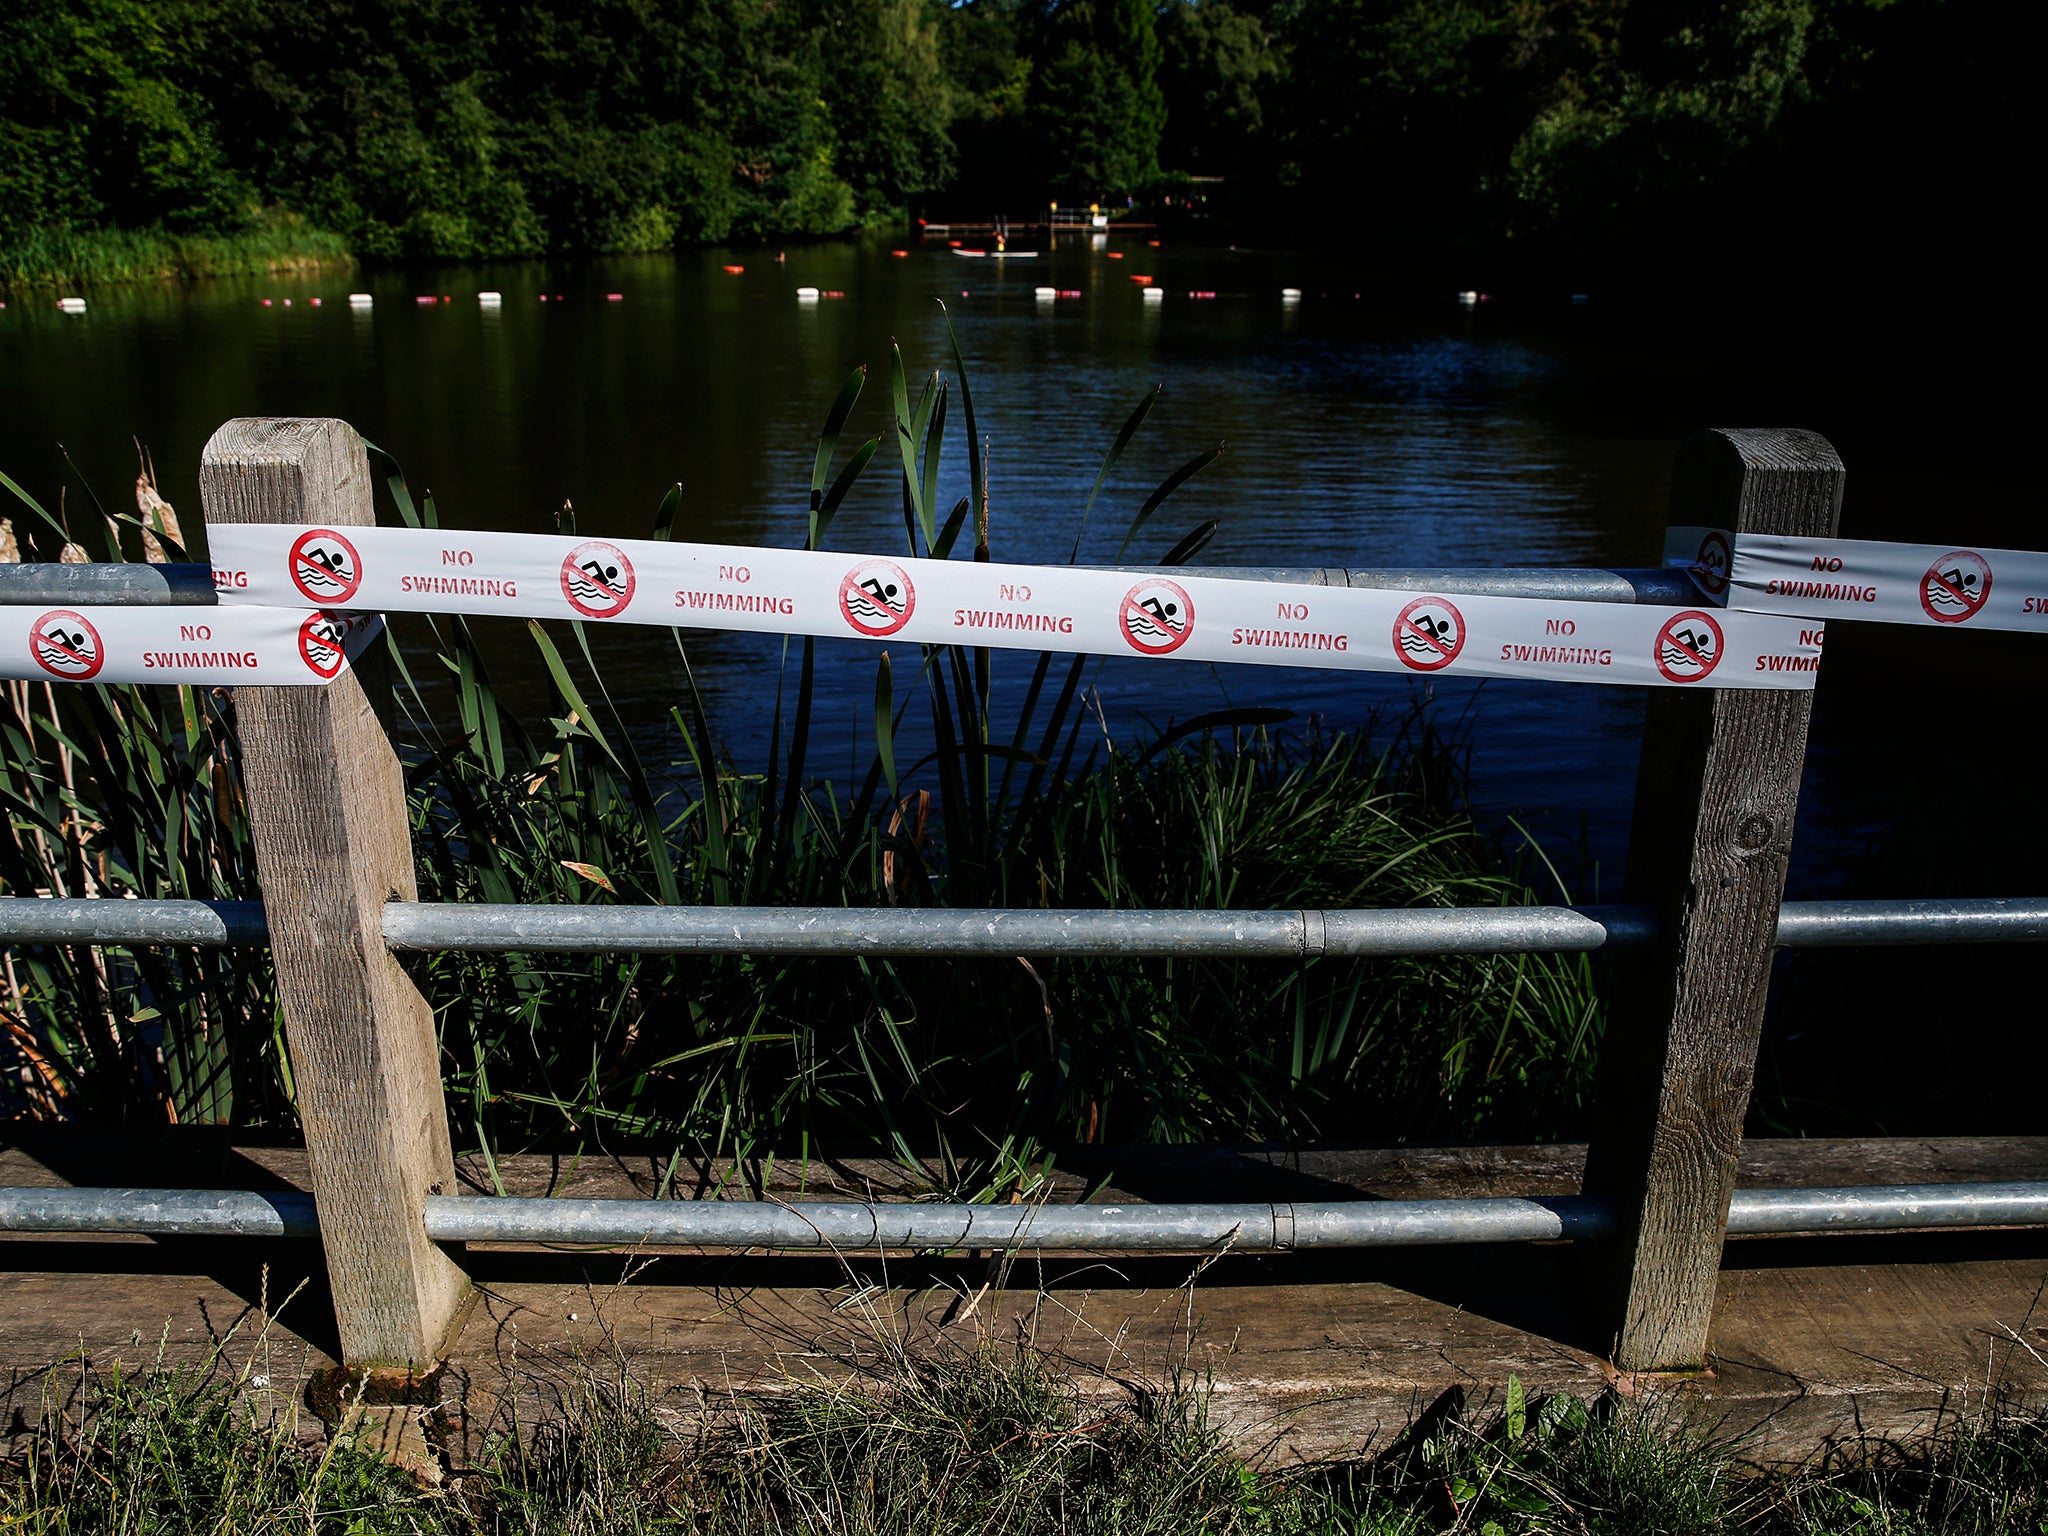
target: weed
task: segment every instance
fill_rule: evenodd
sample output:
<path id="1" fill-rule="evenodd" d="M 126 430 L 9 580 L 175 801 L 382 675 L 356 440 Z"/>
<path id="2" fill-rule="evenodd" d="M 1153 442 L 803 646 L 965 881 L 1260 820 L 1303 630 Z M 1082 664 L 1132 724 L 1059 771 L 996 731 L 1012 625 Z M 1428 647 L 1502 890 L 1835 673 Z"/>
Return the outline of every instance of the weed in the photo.
<path id="1" fill-rule="evenodd" d="M 635 1142 L 688 1156 L 756 1158 L 780 1147 L 888 1147 L 930 1187 L 971 1199 L 1030 1190 L 1060 1143 L 1555 1135 L 1570 1131 L 1585 1095 L 1600 1024 L 1588 959 L 1537 955 L 1251 963 L 1080 958 L 940 960 L 437 954 L 416 968 L 439 1019 L 457 1139 L 477 1147 Z M 681 692 L 669 724 L 682 760 L 650 769 L 577 624 L 528 632 L 555 703 L 538 727 L 505 708 L 466 620 L 421 621 L 421 645 L 392 648 L 422 899 L 473 902 L 1275 909 L 1517 905 L 1532 887 L 1462 808 L 1458 755 L 1417 714 L 1378 742 L 1313 729 L 1283 735 L 1281 709 L 1220 711 L 1135 742 L 1114 742 L 1089 714 L 1088 658 L 1040 657 L 1019 699 L 996 699 L 985 651 L 936 645 L 881 661 L 872 759 L 860 783 L 837 787 L 810 774 L 814 641 L 791 644 L 766 773 L 742 775 L 720 758 L 677 631 Z M 0 713 L 0 789 L 12 835 L 0 841 L 0 882 L 17 894 L 257 897 L 228 695 L 179 688 L 13 686 Z M 0 1104 L 13 1113 L 288 1125 L 291 1091 L 266 954 L 47 947 L 14 951 L 0 1023 Z M 942 516 L 937 475 L 953 390 L 936 372 L 915 389 L 892 352 L 893 456 L 912 554 L 989 553 L 984 469 L 971 453 L 969 492 Z M 866 376 L 856 369 L 832 405 L 814 462 L 806 543 L 823 546 L 844 496 L 879 455 L 877 439 L 842 454 L 840 437 Z M 1084 520 L 1152 408 L 1149 393 L 1114 434 Z M 399 518 L 436 527 L 438 509 L 384 459 Z M 8 481 L 28 510 L 29 553 L 70 538 L 61 521 Z M 931 753 L 899 764 L 895 744 L 912 707 L 929 713 Z M 1215 453 L 1186 462 L 1142 503 L 1133 534 Z M 101 516 L 107 558 L 133 553 L 136 518 Z M 654 537 L 675 533 L 678 492 L 658 507 Z M 977 428 L 964 367 L 956 378 L 967 431 Z"/>
<path id="2" fill-rule="evenodd" d="M 2038 1418 L 2004 1409 L 1922 1443 L 1865 1447 L 1852 1464 L 1763 1477 L 1740 1467 L 1740 1445 L 1699 1434 L 1672 1402 L 1554 1397 L 1525 1403 L 1512 1385 L 1504 1412 L 1482 1424 L 1450 1412 L 1375 1458 L 1277 1471 L 1245 1461 L 1209 1420 L 1206 1383 L 1184 1376 L 1107 1395 L 1099 1381 L 1085 1388 L 1046 1354 L 984 1342 L 927 1358 L 895 1352 L 858 1370 L 808 1375 L 768 1394 L 661 1403 L 622 1371 L 594 1365 L 576 1378 L 560 1412 L 524 1435 L 503 1435 L 442 1489 L 426 1490 L 340 1437 L 324 1447 L 303 1438 L 293 1409 L 247 1376 L 160 1368 L 131 1377 L 76 1364 L 75 1406 L 47 1405 L 33 1427 L 19 1421 L 0 1473 L 0 1526 L 43 1536 L 404 1532 L 433 1536 L 584 1536 L 655 1532 L 710 1536 L 850 1536 L 1209 1532 L 1229 1536 L 1962 1536 L 2041 1531 L 2048 1508 L 2048 1436 Z"/>

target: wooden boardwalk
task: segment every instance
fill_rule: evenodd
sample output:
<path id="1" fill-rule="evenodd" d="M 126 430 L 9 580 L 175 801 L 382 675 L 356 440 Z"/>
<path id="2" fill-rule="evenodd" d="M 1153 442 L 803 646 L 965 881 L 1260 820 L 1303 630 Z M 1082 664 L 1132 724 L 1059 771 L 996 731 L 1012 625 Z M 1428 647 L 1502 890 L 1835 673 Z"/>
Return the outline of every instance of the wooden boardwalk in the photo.
<path id="1" fill-rule="evenodd" d="M 1537 1245 L 1266 1256 L 1031 1259 L 1005 1268 L 987 1259 L 652 1257 L 492 1246 L 468 1252 L 478 1291 L 450 1357 L 442 1396 L 472 1435 L 548 1412 L 582 1369 L 621 1363 L 673 1410 L 694 1412 L 702 1393 L 786 1390 L 791 1380 L 876 1367 L 897 1347 L 929 1353 L 1026 1340 L 1066 1358 L 1092 1388 L 1112 1396 L 1187 1368 L 1214 1384 L 1214 1414 L 1249 1452 L 1286 1461 L 1369 1454 L 1450 1392 L 1483 1404 L 1515 1374 L 1531 1392 L 1600 1393 L 1613 1378 L 1570 1302 L 1580 1288 L 1570 1246 Z M 1792 1462 L 1862 1436 L 1910 1436 L 1977 1407 L 1990 1385 L 2048 1400 L 2048 1232 L 1975 1232 L 1731 1241 L 1718 1278 L 1710 1374 L 1670 1385 L 1759 1462 Z M 8 1237 L 0 1268 L 0 1358 L 13 1412 L 34 1415 L 52 1362 L 86 1349 L 98 1363 L 199 1362 L 230 1332 L 229 1360 L 246 1360 L 271 1309 L 265 1369 L 282 1382 L 332 1364 L 337 1351 L 320 1253 L 314 1243 Z M 1576 1192 L 1585 1149 L 1554 1146 L 1121 1152 L 1116 1179 L 1096 1199 L 1379 1198 Z M 204 1131 L 168 1131 L 153 1139 L 0 1130 L 0 1184 L 308 1188 L 303 1150 L 241 1146 Z M 1742 1151 L 1744 1187 L 2048 1178 L 2048 1137 L 1876 1141 L 1749 1141 Z M 521 1157 L 500 1162 L 508 1194 L 653 1195 L 661 1170 L 647 1163 Z M 811 1196 L 902 1194 L 901 1170 L 880 1162 L 809 1168 Z M 1071 1199 L 1094 1172 L 1078 1154 L 1060 1184 Z M 474 1159 L 461 1172 L 475 1193 L 490 1187 Z M 797 1179 L 778 1176 L 769 1192 L 797 1196 Z"/>

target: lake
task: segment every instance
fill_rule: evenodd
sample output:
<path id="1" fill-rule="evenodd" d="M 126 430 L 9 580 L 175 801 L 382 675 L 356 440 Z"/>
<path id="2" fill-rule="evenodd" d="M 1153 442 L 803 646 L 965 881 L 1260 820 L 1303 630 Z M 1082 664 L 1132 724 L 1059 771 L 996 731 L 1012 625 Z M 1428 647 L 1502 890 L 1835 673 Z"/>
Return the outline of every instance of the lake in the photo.
<path id="1" fill-rule="evenodd" d="M 0 465 L 52 501 L 62 480 L 60 441 L 104 499 L 126 498 L 140 438 L 189 528 L 196 520 L 198 451 L 219 422 L 243 414 L 339 415 L 397 456 L 449 526 L 546 531 L 567 499 L 586 534 L 642 537 L 667 486 L 682 484 L 681 537 L 739 544 L 800 544 L 816 433 L 845 374 L 865 362 L 870 381 L 841 450 L 886 427 L 890 343 L 900 343 L 913 379 L 950 363 L 940 299 L 951 309 L 990 454 L 992 548 L 998 560 L 1064 561 L 1114 429 L 1153 384 L 1164 393 L 1080 536 L 1083 563 L 1108 563 L 1148 490 L 1191 455 L 1222 443 L 1225 455 L 1163 507 L 1131 552 L 1151 560 L 1205 519 L 1223 524 L 1198 563 L 1353 566 L 1644 565 L 1657 562 L 1675 446 L 1702 425 L 1795 425 L 1826 432 L 1850 467 L 1844 534 L 2039 547 L 2040 495 L 2016 434 L 1984 429 L 1997 382 L 1957 363 L 1956 337 L 1984 340 L 1979 320 L 1933 312 L 1742 326 L 1674 314 L 1616 320 L 1591 303 L 1458 305 L 1456 273 L 1431 295 L 1374 290 L 1338 257 L 1204 247 L 1131 235 L 1007 263 L 957 258 L 937 242 L 876 241 L 97 290 L 83 316 L 16 294 L 0 319 Z M 2038 638 L 1836 626 L 1821 680 L 1790 895 L 2037 895 L 2047 847 L 2030 774 L 2044 690 Z M 1580 898 L 1615 897 L 1632 793 L 1643 696 L 1628 688 L 1437 682 L 1430 707 L 1467 741 L 1480 813 L 1531 826 L 1568 868 Z M 1417 696 L 1406 680 L 1291 669 L 1151 665 L 1109 661 L 1096 674 L 1103 720 L 1120 737 L 1229 704 L 1278 705 L 1337 729 L 1395 715 Z M 717 734 L 743 767 L 761 761 L 782 646 L 762 637 L 706 633 L 690 647 Z M 842 783 L 866 770 L 877 647 L 821 641 L 821 773 Z M 615 694 L 659 762 L 676 756 L 664 725 L 680 676 L 665 632 L 618 629 L 596 640 Z M 905 546 L 886 450 L 830 531 L 834 548 L 889 553 Z M 544 696 L 526 637 L 507 624 L 501 664 L 514 697 L 537 708 Z M 954 391 L 941 506 L 966 493 L 964 427 Z M 996 673 L 1013 701 L 1025 666 L 1013 656 Z M 1155 277 L 1165 302 L 1141 301 L 1134 273 Z M 368 312 L 342 302 L 352 288 L 376 297 Z M 800 285 L 845 295 L 800 304 Z M 1081 296 L 1041 303 L 1039 284 Z"/>

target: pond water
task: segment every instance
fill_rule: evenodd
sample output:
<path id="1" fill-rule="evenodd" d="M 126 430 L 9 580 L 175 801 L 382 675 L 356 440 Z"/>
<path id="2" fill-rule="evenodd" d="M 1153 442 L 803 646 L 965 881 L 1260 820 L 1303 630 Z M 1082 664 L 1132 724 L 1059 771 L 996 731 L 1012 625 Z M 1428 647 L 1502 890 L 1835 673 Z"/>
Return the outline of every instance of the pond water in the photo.
<path id="1" fill-rule="evenodd" d="M 16 295 L 0 317 L 0 466 L 52 498 L 63 478 L 58 441 L 104 498 L 127 495 L 137 438 L 151 449 L 166 495 L 194 523 L 200 445 L 230 416 L 340 415 L 397 456 L 449 526 L 546 531 L 566 498 L 586 534 L 642 537 L 667 486 L 682 484 L 681 537 L 741 544 L 799 544 L 817 428 L 847 371 L 866 363 L 870 380 L 843 447 L 885 429 L 892 340 L 916 377 L 950 363 L 940 298 L 953 314 L 989 453 L 995 558 L 1064 561 L 1096 470 L 1119 422 L 1155 383 L 1164 393 L 1079 539 L 1082 562 L 1109 562 L 1144 495 L 1178 463 L 1221 443 L 1225 455 L 1165 506 L 1132 549 L 1149 560 L 1207 518 L 1223 525 L 1199 563 L 1350 566 L 1637 565 L 1656 563 L 1676 444 L 1704 424 L 1795 424 L 1828 433 L 1850 467 L 1845 534 L 2038 547 L 2039 495 L 2015 437 L 1982 430 L 1989 382 L 1946 361 L 1951 335 L 1982 336 L 1974 318 L 1904 317 L 1833 318 L 1826 341 L 1800 326 L 1610 322 L 1599 305 L 1461 309 L 1453 294 L 1393 295 L 1365 287 L 1339 258 L 1208 248 L 1127 236 L 1006 263 L 958 258 L 941 245 L 874 242 L 99 290 L 82 316 Z M 1791 895 L 2037 894 L 2045 844 L 2030 773 L 2044 677 L 2034 638 L 1836 627 L 1822 675 Z M 1431 708 L 1466 738 L 1481 812 L 1530 825 L 1563 860 L 1582 899 L 1618 894 L 1643 696 L 1625 688 L 1437 682 Z M 1416 695 L 1405 680 L 1268 667 L 1240 671 L 1108 661 L 1095 676 L 1104 720 L 1120 736 L 1229 704 L 1279 705 L 1334 728 L 1398 713 Z M 765 637 L 705 633 L 690 646 L 716 731 L 741 765 L 762 760 L 782 647 Z M 821 641 L 821 773 L 842 782 L 863 772 L 871 749 L 875 646 Z M 666 632 L 618 629 L 596 637 L 608 679 L 657 762 L 676 756 L 664 724 L 681 679 Z M 839 549 L 903 549 L 900 509 L 885 452 L 831 531 Z M 529 642 L 506 625 L 501 669 L 524 704 L 544 699 Z M 941 503 L 966 494 L 965 437 L 955 391 Z M 1013 657 L 996 674 L 1013 708 L 1025 667 Z M 1166 301 L 1142 302 L 1133 275 L 1156 277 Z M 351 288 L 375 295 L 368 312 L 342 302 Z M 845 295 L 799 304 L 799 285 Z M 1044 303 L 1039 284 L 1081 295 Z"/>

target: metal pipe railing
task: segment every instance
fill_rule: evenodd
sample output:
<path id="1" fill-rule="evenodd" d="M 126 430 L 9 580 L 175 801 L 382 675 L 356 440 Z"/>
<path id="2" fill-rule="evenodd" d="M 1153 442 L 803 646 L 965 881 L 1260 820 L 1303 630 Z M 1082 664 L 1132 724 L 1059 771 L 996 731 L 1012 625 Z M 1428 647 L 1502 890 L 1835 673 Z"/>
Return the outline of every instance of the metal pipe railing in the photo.
<path id="1" fill-rule="evenodd" d="M 1569 601 L 1666 606 L 1696 606 L 1702 600 L 1698 589 L 1682 568 L 1491 568 L 1483 569 L 1268 567 L 1184 567 L 1184 574 L 1199 577 L 1366 589 L 1428 591 L 1457 595 L 1497 596 Z M 1158 567 L 1115 567 L 1135 571 L 1156 571 Z"/>
<path id="2" fill-rule="evenodd" d="M 1648 928 L 1632 910 L 1549 907 L 1327 911 L 1276 911 L 598 907 L 390 904 L 385 913 L 386 942 L 397 950 L 677 952 L 771 954 L 935 956 L 1089 955 L 1302 958 L 1582 951 L 1648 937 Z"/>
<path id="3" fill-rule="evenodd" d="M 436 1241 L 840 1251 L 941 1249 L 1254 1252 L 1588 1239 L 1611 1233 L 1615 1218 L 1610 1202 L 1587 1196 L 1329 1202 L 1032 1206 L 896 1203 L 558 1199 L 430 1196 L 425 1203 L 426 1232 Z M 1732 1237 L 2048 1225 L 2048 1182 L 1740 1190 L 1733 1196 L 1727 1231 Z M 199 1190 L 0 1188 L 0 1231 L 28 1233 L 119 1233 L 191 1237 L 315 1237 L 319 1230 L 314 1198 L 306 1193 Z"/>
<path id="4" fill-rule="evenodd" d="M 2048 1182 L 2014 1182 L 1775 1189 L 1738 1191 L 1731 1206 L 1728 1233 L 1738 1236 L 1945 1228 L 2000 1227 L 2048 1225 Z"/>
<path id="5" fill-rule="evenodd" d="M 0 944 L 82 944 L 130 947 L 177 945 L 212 947 L 242 945 L 259 946 L 268 943 L 267 921 L 262 901 L 208 901 L 165 899 L 0 897 Z"/>
<path id="6" fill-rule="evenodd" d="M 1613 1226 L 1609 1206 L 1583 1197 L 1276 1203 L 1085 1205 L 986 1205 L 905 1203 L 583 1200 L 429 1197 L 425 1217 L 430 1235 L 442 1241 L 558 1242 L 618 1246 L 766 1248 L 775 1250 L 972 1249 L 1277 1252 L 1311 1249 L 1533 1241 L 1599 1236 Z"/>
<path id="7" fill-rule="evenodd" d="M 1654 936 L 1649 909 L 1625 906 L 1404 909 L 1349 911 L 1158 911 L 514 905 L 391 903 L 384 909 L 386 943 L 399 951 L 704 953 L 1001 956 L 1036 954 L 1277 958 L 1572 952 L 1641 946 Z M 2048 898 L 1790 902 L 1781 906 L 1776 942 L 1787 948 L 2048 941 Z M 0 944 L 259 945 L 268 941 L 262 902 L 0 897 Z"/>
<path id="8" fill-rule="evenodd" d="M 0 1187 L 0 1232 L 55 1234 L 108 1233 L 190 1237 L 318 1237 L 319 1227 L 314 1197 L 310 1193 L 128 1188 Z"/>
<path id="9" fill-rule="evenodd" d="M 86 563 L 72 564 L 38 562 L 0 565 L 0 606 L 72 603 L 121 606 L 212 606 L 217 602 L 212 566 L 205 564 Z"/>
<path id="10" fill-rule="evenodd" d="M 1429 590 L 1448 594 L 1506 596 L 1556 600 L 1682 606 L 1699 603 L 1699 593 L 1683 570 L 1676 568 L 1465 568 L 1189 567 L 1183 573 L 1205 578 L 1375 589 Z M 0 566 L 0 606 L 67 602 L 151 606 L 202 606 L 216 604 L 212 566 L 204 564 L 85 563 L 72 565 L 40 562 Z M 1110 570 L 1157 571 L 1157 566 L 1109 566 Z"/>
<path id="11" fill-rule="evenodd" d="M 1818 948 L 1924 944 L 2039 942 L 2048 939 L 2048 900 L 2024 898 L 1992 898 L 1984 899 L 1915 899 L 1876 901 L 1810 901 L 1782 903 L 1776 943 L 1787 948 Z"/>

